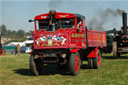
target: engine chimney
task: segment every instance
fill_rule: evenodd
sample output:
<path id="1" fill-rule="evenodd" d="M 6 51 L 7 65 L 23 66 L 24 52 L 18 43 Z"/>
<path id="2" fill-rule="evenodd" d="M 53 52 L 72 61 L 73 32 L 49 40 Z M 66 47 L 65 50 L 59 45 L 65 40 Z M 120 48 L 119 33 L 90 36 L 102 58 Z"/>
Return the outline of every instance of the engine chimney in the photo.
<path id="1" fill-rule="evenodd" d="M 49 12 L 50 20 L 50 24 L 56 23 L 55 22 L 55 15 L 56 11 L 54 10 L 50 10 Z"/>
<path id="2" fill-rule="evenodd" d="M 122 29 L 124 34 L 127 34 L 127 13 L 125 11 L 123 14 L 122 12 L 122 17 L 123 25 Z"/>
<path id="3" fill-rule="evenodd" d="M 50 20 L 49 21 L 50 27 L 49 31 L 55 31 L 57 29 L 56 24 L 55 25 L 56 19 L 55 17 L 56 15 L 55 16 L 56 12 L 55 10 L 50 10 L 49 12 L 49 16 Z"/>

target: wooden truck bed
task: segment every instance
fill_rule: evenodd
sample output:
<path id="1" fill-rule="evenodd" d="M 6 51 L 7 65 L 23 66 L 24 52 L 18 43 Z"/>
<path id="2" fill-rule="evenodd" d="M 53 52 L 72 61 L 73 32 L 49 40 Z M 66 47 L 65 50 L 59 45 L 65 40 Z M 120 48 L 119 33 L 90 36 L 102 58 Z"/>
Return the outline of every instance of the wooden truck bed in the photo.
<path id="1" fill-rule="evenodd" d="M 89 47 L 94 47 L 98 46 L 99 47 L 106 46 L 106 33 L 104 32 L 91 30 L 87 30 L 87 39 L 88 43 L 87 41 Z"/>

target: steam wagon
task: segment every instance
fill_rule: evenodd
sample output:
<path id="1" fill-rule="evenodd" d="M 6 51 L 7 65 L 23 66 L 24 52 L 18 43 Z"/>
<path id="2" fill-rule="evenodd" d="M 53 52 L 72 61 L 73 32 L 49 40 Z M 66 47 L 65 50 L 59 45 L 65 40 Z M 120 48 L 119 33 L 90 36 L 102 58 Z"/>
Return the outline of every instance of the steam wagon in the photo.
<path id="1" fill-rule="evenodd" d="M 106 46 L 106 33 L 104 32 L 92 30 L 87 29 L 86 25 L 85 24 L 85 17 L 79 14 L 65 13 L 57 12 L 54 10 L 50 10 L 49 13 L 42 14 L 37 16 L 35 16 L 34 20 L 30 20 L 28 21 L 31 22 L 33 21 L 35 26 L 35 29 L 33 33 L 34 41 L 30 58 L 30 69 L 33 73 L 34 75 L 38 76 L 40 73 L 43 66 L 43 65 L 48 64 L 46 65 L 53 64 L 57 64 L 58 68 L 62 69 L 66 68 L 72 74 L 70 75 L 76 76 L 80 71 L 80 66 L 81 66 L 83 61 L 88 61 L 88 67 L 91 69 L 97 69 L 100 67 L 101 63 L 101 49 Z"/>

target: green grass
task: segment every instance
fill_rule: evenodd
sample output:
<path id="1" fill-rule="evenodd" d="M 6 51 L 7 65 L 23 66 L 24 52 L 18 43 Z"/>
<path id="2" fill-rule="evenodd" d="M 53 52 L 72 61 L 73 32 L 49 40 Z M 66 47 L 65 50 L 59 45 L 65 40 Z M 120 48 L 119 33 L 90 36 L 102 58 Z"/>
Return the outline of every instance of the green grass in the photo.
<path id="1" fill-rule="evenodd" d="M 83 67 L 85 67 L 85 69 L 81 69 L 80 74 L 77 76 L 72 76 L 65 72 L 57 69 L 58 68 L 54 65 L 46 66 L 42 72 L 42 75 L 38 76 L 33 76 L 30 71 L 29 68 L 29 55 L 27 54 L 23 54 L 19 55 L 21 56 L 8 54 L 4 56 L 0 56 L 0 85 L 127 85 L 128 83 L 128 57 L 124 57 L 123 55 L 120 59 L 115 59 L 110 55 L 112 54 L 104 54 L 102 60 L 102 64 L 100 68 L 101 69 L 86 69 L 87 65 L 86 64 L 88 62 L 85 62 L 85 64 Z"/>

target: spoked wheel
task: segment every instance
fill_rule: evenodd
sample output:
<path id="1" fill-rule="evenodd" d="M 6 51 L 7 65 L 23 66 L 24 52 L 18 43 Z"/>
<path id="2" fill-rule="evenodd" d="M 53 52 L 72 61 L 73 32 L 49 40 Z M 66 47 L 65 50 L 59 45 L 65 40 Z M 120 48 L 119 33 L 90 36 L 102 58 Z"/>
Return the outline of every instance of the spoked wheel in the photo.
<path id="1" fill-rule="evenodd" d="M 72 53 L 69 58 L 69 70 L 72 75 L 75 76 L 78 74 L 79 74 L 80 70 L 80 67 L 81 61 L 79 53 L 78 52 L 76 53 Z"/>
<path id="2" fill-rule="evenodd" d="M 94 69 L 98 69 L 100 67 L 101 63 L 101 54 L 99 50 L 98 50 L 96 58 L 93 58 L 93 67 Z"/>
<path id="3" fill-rule="evenodd" d="M 35 58 L 35 56 L 31 55 L 30 57 L 30 61 L 29 66 L 30 64 L 30 69 L 35 76 L 38 76 L 41 71 L 42 67 L 42 62 L 40 58 Z"/>

